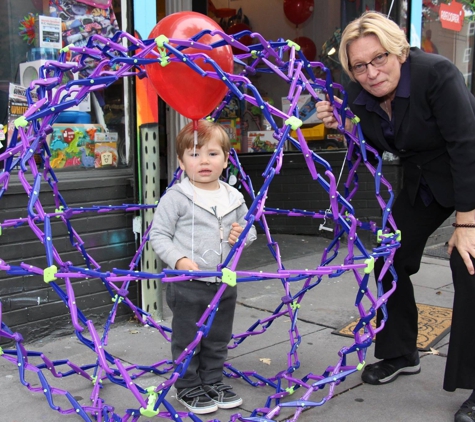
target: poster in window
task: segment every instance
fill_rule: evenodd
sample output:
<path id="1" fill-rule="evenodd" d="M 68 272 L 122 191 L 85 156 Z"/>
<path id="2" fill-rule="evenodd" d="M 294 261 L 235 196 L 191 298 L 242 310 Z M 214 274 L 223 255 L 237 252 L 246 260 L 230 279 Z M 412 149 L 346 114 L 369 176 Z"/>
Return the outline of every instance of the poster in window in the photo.
<path id="1" fill-rule="evenodd" d="M 45 16 L 39 15 L 39 47 L 47 48 L 62 49 L 62 34 L 61 19 L 56 17 Z"/>

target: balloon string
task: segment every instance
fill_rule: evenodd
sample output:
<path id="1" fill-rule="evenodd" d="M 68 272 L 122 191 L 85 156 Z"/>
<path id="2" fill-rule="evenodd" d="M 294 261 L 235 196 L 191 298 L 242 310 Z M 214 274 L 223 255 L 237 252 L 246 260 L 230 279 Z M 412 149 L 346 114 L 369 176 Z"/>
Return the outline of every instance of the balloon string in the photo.
<path id="1" fill-rule="evenodd" d="M 388 13 L 387 17 L 388 15 L 388 19 L 390 15 L 394 4 L 394 0 L 392 0 Z"/>
<path id="2" fill-rule="evenodd" d="M 194 188 L 195 186 L 194 181 L 195 183 L 195 173 L 193 172 L 192 180 L 193 188 L 193 194 L 192 217 L 192 222 L 191 245 L 191 259 L 194 263 L 194 242 L 195 222 L 195 194 L 196 192 Z M 193 136 L 194 136 L 193 149 L 193 158 L 196 158 L 196 147 L 198 143 L 198 134 L 197 130 L 198 126 L 198 122 L 197 120 L 193 120 L 193 127 L 194 131 Z"/>

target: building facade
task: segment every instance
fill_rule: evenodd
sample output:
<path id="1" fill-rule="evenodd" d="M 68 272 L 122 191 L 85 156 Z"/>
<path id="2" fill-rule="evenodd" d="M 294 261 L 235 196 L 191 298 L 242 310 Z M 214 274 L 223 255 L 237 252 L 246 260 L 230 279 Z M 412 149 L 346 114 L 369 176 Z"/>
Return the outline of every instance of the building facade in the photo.
<path id="1" fill-rule="evenodd" d="M 41 69 L 47 61 L 55 58 L 64 45 L 86 46 L 93 35 L 109 38 L 121 30 L 145 40 L 160 19 L 174 12 L 191 10 L 207 14 L 230 33 L 234 30 L 248 28 L 269 40 L 288 39 L 300 43 L 309 59 L 320 61 L 331 69 L 333 81 L 346 83 L 337 59 L 338 35 L 347 24 L 366 10 L 376 10 L 389 15 L 404 28 L 411 44 L 432 53 L 444 55 L 454 62 L 464 75 L 468 87 L 473 91 L 473 41 L 475 28 L 471 2 L 416 0 L 342 0 L 308 1 L 309 9 L 287 8 L 284 1 L 226 0 L 106 0 L 101 7 L 93 7 L 80 0 L 7 0 L 6 12 L 0 15 L 0 52 L 5 64 L 0 67 L 0 122 L 5 128 L 0 154 L 4 152 L 12 134 L 15 120 L 26 111 L 25 88 L 42 76 Z M 51 155 L 49 163 L 58 180 L 59 192 L 69 208 L 118 206 L 114 212 L 79 213 L 70 221 L 103 271 L 130 267 L 153 212 L 150 208 L 126 213 L 119 207 L 124 204 L 154 204 L 171 180 L 177 165 L 173 140 L 186 120 L 158 98 L 153 88 L 141 78 L 120 78 L 105 89 L 99 89 L 55 121 L 48 141 Z M 32 340 L 62 329 L 70 331 L 69 311 L 64 301 L 41 277 L 0 271 L 0 298 L 2 306 L 2 320 L 13 330 Z M 43 243 L 28 225 L 9 226 L 9 221 L 27 218 L 31 195 L 19 179 L 12 176 L 0 199 L 0 223 L 3 229 L 0 238 L 0 259 L 15 267 L 26 261 L 44 269 L 48 264 Z M 323 210 L 328 207 L 327 195 L 316 187 L 306 168 L 301 154 L 288 146 L 284 160 L 284 170 L 274 182 L 269 207 Z M 236 103 L 223 118 L 236 135 L 239 160 L 258 191 L 263 175 L 271 152 L 254 148 L 251 133 L 267 132 L 265 119 L 244 105 Z M 92 277 L 73 282 L 76 298 L 86 318 L 107 320 L 111 307 L 111 298 L 101 280 Z M 319 130 L 314 138 L 309 138 L 309 146 L 320 154 L 344 180 L 348 172 L 344 165 L 346 150 L 337 134 Z M 143 280 L 129 286 L 129 299 L 158 319 L 161 314 L 161 285 L 155 281 Z M 380 213 L 369 174 L 361 174 L 359 192 L 354 202 L 363 221 L 378 220 Z M 274 233 L 329 235 L 319 230 L 321 221 L 303 218 L 289 220 L 273 215 L 268 221 Z M 254 86 L 273 104 L 282 108 L 288 88 L 270 77 L 253 79 Z M 52 221 L 53 234 L 70 262 L 81 258 L 70 240 L 70 232 L 58 221 Z M 153 252 L 146 246 L 138 266 L 147 271 L 160 272 L 161 266 Z M 399 188 L 402 175 L 396 161 L 386 163 L 385 175 L 396 192 Z M 54 192 L 47 186 L 42 186 L 39 201 L 46 207 L 55 207 Z M 79 75 L 69 75 L 71 81 L 90 76 L 98 64 L 92 60 L 84 64 Z M 124 306 L 119 308 L 117 318 L 130 318 L 131 310 Z M 72 53 L 68 59 L 73 63 L 77 58 Z"/>

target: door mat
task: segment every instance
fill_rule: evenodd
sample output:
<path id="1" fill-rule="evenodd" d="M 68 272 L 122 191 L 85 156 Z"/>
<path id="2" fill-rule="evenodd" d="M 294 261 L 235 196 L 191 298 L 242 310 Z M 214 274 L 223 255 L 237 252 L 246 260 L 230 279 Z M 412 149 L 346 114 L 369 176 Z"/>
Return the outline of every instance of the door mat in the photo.
<path id="1" fill-rule="evenodd" d="M 424 351 L 428 350 L 440 341 L 450 330 L 452 314 L 452 309 L 448 308 L 422 304 L 417 304 L 419 318 L 418 319 L 418 332 L 417 345 L 418 349 Z M 349 337 L 354 337 L 353 332 L 352 331 L 358 322 L 356 318 L 346 324 L 341 328 L 332 332 L 334 334 Z M 376 322 L 375 318 L 371 321 L 373 328 Z"/>

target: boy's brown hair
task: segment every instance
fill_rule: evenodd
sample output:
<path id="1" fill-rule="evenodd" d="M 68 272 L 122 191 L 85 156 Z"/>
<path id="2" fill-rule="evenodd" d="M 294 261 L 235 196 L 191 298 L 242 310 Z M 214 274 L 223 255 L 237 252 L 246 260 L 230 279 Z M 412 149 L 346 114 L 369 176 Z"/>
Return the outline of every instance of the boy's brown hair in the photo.
<path id="1" fill-rule="evenodd" d="M 197 143 L 196 148 L 199 149 L 214 135 L 216 136 L 220 143 L 226 158 L 231 150 L 231 143 L 228 134 L 220 124 L 206 120 L 197 120 Z M 177 136 L 176 141 L 176 150 L 179 159 L 182 161 L 185 150 L 194 148 L 194 132 L 193 121 L 184 126 Z"/>

